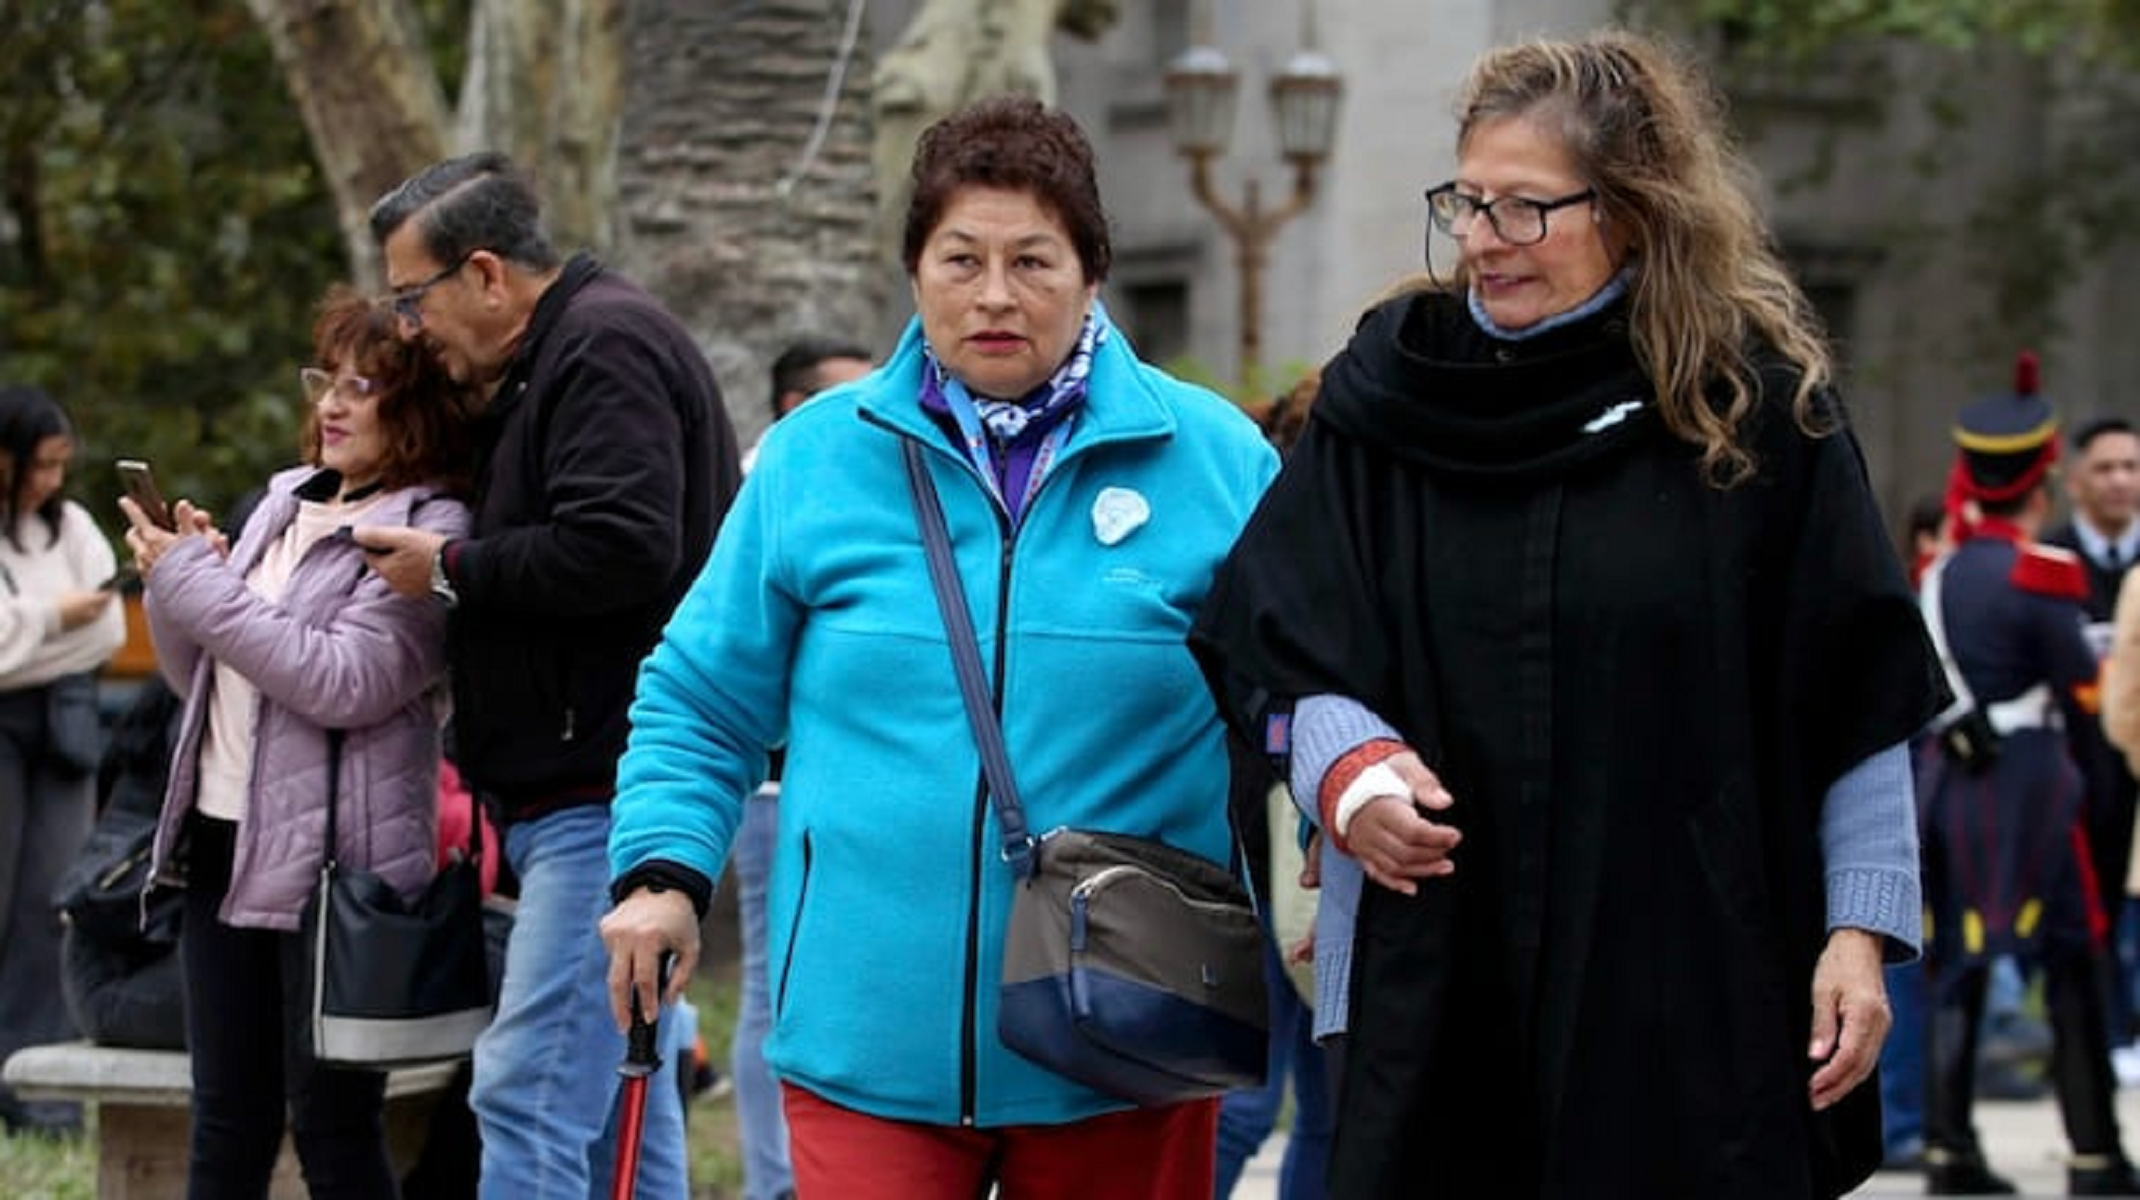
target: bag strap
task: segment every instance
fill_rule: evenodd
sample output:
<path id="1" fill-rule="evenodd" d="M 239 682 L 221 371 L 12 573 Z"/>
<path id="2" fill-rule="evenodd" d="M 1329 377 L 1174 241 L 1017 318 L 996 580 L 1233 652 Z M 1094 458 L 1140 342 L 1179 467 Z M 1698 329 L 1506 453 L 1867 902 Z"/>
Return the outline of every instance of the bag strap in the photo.
<path id="1" fill-rule="evenodd" d="M 331 868 L 336 865 L 337 829 L 337 814 L 339 802 L 339 764 L 346 731 L 338 728 L 326 730 L 328 751 L 327 810 L 326 835 L 324 861 L 326 867 Z"/>
<path id="2" fill-rule="evenodd" d="M 1929 566 L 1920 580 L 1918 597 L 1921 616 L 1955 699 L 1948 709 L 1937 715 L 1931 723 L 1933 728 L 1942 730 L 1956 723 L 1978 705 L 1960 669 L 1947 639 L 1944 622 L 1942 592 L 1943 573 L 1952 555 L 1942 555 Z"/>
<path id="3" fill-rule="evenodd" d="M 917 439 L 902 438 L 902 453 L 922 535 L 931 581 L 945 624 L 965 708 L 979 750 L 988 787 L 1002 830 L 1002 856 L 1021 880 L 1031 878 L 1037 868 L 1034 846 L 1011 772 L 989 680 L 981 662 L 972 619 L 957 573 L 942 507 Z"/>

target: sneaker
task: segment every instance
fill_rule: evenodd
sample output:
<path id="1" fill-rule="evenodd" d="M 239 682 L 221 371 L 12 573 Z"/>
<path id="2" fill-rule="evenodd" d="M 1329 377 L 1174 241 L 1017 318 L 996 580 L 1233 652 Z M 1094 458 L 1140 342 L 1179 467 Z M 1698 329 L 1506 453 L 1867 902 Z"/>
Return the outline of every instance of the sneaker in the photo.
<path id="1" fill-rule="evenodd" d="M 1958 1153 L 1933 1149 L 1926 1154 L 1926 1195 L 2016 1195 L 2019 1191 L 2011 1182 L 1991 1171 L 1979 1153 Z"/>

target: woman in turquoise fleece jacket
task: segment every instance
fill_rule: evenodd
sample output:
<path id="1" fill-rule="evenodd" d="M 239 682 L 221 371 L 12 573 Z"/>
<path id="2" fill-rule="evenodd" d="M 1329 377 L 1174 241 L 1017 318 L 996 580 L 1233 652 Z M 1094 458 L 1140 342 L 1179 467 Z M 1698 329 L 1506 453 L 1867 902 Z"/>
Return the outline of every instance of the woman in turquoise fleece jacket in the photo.
<path id="1" fill-rule="evenodd" d="M 902 466 L 901 443 L 919 442 L 940 495 L 1031 828 L 1074 826 L 1136 832 L 1225 862 L 1227 767 L 1221 725 L 1184 641 L 1212 576 L 1277 466 L 1253 424 L 1227 401 L 1143 364 L 1096 299 L 1109 253 L 1085 139 L 1069 119 L 1026 98 L 1004 98 L 947 119 L 920 144 L 904 253 L 920 314 L 881 369 L 816 398 L 773 428 L 700 577 L 642 669 L 614 812 L 611 855 L 619 906 L 604 923 L 620 1015 L 628 986 L 650 995 L 659 953 L 678 954 L 672 995 L 697 958 L 696 919 L 772 746 L 786 740 L 780 821 L 768 907 L 775 1024 L 765 1055 L 785 1087 L 800 1194 L 972 1197 L 990 1179 L 1007 1195 L 1210 1196 L 1212 1101 L 1134 1111 L 1020 1057 L 997 1040 L 995 1011 L 1002 941 L 1013 890 L 962 702 Z"/>

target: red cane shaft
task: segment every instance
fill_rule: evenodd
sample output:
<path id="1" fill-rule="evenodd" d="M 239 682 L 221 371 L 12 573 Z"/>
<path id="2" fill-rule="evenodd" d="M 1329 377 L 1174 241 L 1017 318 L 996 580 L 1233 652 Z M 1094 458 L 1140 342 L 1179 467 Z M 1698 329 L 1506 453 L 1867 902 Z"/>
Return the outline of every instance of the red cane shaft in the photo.
<path id="1" fill-rule="evenodd" d="M 632 1200 L 635 1190 L 646 1099 L 647 1077 L 643 1075 L 627 1079 L 622 1086 L 619 1133 L 611 1200 Z"/>
<path id="2" fill-rule="evenodd" d="M 650 1018 L 642 1012 L 637 988 L 633 987 L 629 999 L 629 1020 L 626 1055 L 618 1070 L 623 1082 L 619 1098 L 621 1105 L 611 1200 L 633 1200 L 642 1139 L 648 1081 L 662 1066 L 656 1045 L 658 1012 L 656 1018 Z M 657 996 L 667 989 L 670 963 L 665 954 L 658 968 Z"/>

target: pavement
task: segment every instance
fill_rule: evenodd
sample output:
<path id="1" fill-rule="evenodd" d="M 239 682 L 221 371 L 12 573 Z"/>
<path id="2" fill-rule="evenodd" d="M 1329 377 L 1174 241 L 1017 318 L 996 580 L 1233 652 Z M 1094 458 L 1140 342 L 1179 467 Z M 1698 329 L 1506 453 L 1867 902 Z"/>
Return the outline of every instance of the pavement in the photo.
<path id="1" fill-rule="evenodd" d="M 2029 1101 L 1978 1101 L 1974 1108 L 1978 1132 L 1991 1168 L 2014 1182 L 2027 1197 L 2065 1196 L 2065 1159 L 2068 1148 L 2054 1100 L 2046 1099 Z M 1278 1171 L 1284 1150 L 1284 1135 L 1273 1135 L 1248 1165 L 1233 1194 L 1234 1200 L 1278 1200 Z M 1876 1200 L 1924 1195 L 1923 1178 L 1919 1173 L 1881 1172 L 1849 1196 L 1854 1200 Z M 2127 1088 L 2118 1093 L 2119 1118 L 2128 1151 L 2140 1155 L 2140 1089 Z"/>

